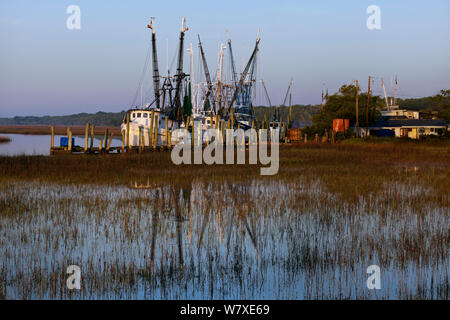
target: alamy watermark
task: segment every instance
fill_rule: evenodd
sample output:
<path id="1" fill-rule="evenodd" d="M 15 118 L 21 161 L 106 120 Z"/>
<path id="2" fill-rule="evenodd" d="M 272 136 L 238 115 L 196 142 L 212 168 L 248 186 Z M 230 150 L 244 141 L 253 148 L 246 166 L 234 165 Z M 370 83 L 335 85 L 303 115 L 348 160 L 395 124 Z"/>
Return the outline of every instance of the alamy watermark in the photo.
<path id="1" fill-rule="evenodd" d="M 68 289 L 70 290 L 74 290 L 75 289 L 80 290 L 81 286 L 81 270 L 79 266 L 75 265 L 71 265 L 67 267 L 66 273 L 70 275 L 67 280 L 66 284 Z"/>
<path id="2" fill-rule="evenodd" d="M 66 13 L 71 15 L 66 19 L 66 27 L 70 30 L 80 30 L 81 28 L 81 10 L 79 6 L 77 5 L 71 5 L 67 7 L 66 12 Z"/>
<path id="3" fill-rule="evenodd" d="M 366 13 L 370 15 L 367 19 L 366 24 L 367 28 L 370 30 L 380 30 L 381 28 L 381 10 L 379 6 L 375 5 L 371 5 L 367 7 L 366 12 Z"/>
<path id="4" fill-rule="evenodd" d="M 380 267 L 377 265 L 372 265 L 367 268 L 367 272 L 370 276 L 368 278 L 366 282 L 367 288 L 370 290 L 377 289 L 377 290 L 381 289 L 381 274 Z"/>
<path id="5" fill-rule="evenodd" d="M 236 164 L 246 164 L 246 146 L 248 143 L 248 164 L 257 164 L 259 159 L 260 164 L 269 166 L 260 168 L 260 175 L 274 175 L 278 172 L 279 166 L 279 129 L 270 129 L 270 142 L 269 142 L 267 129 L 261 129 L 257 131 L 254 129 L 249 129 L 245 131 L 242 129 L 226 129 L 223 137 L 222 130 L 212 128 L 205 130 L 202 134 L 201 124 L 194 121 L 193 138 L 190 132 L 184 129 L 178 129 L 173 132 L 173 136 L 183 138 L 175 146 L 172 150 L 171 155 L 172 162 L 177 165 L 182 164 L 224 164 L 224 146 L 225 148 L 225 164 L 235 164 L 235 150 L 236 152 Z M 270 144 L 270 156 L 268 153 L 268 148 Z M 203 148 L 204 142 L 207 145 Z"/>

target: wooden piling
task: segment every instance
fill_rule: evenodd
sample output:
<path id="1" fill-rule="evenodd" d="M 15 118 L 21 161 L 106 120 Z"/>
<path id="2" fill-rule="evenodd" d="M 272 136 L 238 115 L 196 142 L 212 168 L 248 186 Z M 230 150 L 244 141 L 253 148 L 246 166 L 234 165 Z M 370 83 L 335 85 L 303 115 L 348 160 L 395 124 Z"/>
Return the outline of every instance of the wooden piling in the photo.
<path id="1" fill-rule="evenodd" d="M 154 126 L 155 114 L 154 110 L 151 110 L 151 114 L 150 129 L 150 137 L 149 146 L 152 146 L 153 144 L 153 132 Z"/>
<path id="2" fill-rule="evenodd" d="M 68 151 L 71 152 L 72 150 L 72 133 L 70 127 L 67 128 L 68 138 Z"/>
<path id="3" fill-rule="evenodd" d="M 110 150 L 111 142 L 112 144 L 113 133 L 111 132 L 109 137 L 108 142 L 106 149 L 108 151 Z"/>
<path id="4" fill-rule="evenodd" d="M 172 132 L 170 130 L 168 133 L 168 145 L 170 149 L 172 144 L 171 140 L 171 136 Z"/>
<path id="5" fill-rule="evenodd" d="M 304 137 L 304 143 L 307 143 L 308 139 L 307 140 L 307 135 L 305 132 Z"/>
<path id="6" fill-rule="evenodd" d="M 169 137 L 168 122 L 168 118 L 166 114 L 165 119 L 165 143 L 166 147 L 169 147 Z"/>
<path id="7" fill-rule="evenodd" d="M 104 134 L 104 147 L 107 148 L 108 142 L 108 138 L 109 132 L 107 127 Z"/>
<path id="8" fill-rule="evenodd" d="M 315 135 L 315 143 L 319 143 L 319 136 L 317 132 Z"/>
<path id="9" fill-rule="evenodd" d="M 231 127 L 229 128 L 234 129 L 234 110 L 235 109 L 231 108 Z"/>
<path id="10" fill-rule="evenodd" d="M 89 128 L 89 123 L 86 123 L 85 130 L 85 135 L 84 148 L 84 152 L 86 153 L 88 149 L 88 144 Z"/>
<path id="11" fill-rule="evenodd" d="M 123 131 L 121 131 L 122 135 L 122 141 L 121 152 L 124 152 L 125 148 L 125 132 Z"/>
<path id="12" fill-rule="evenodd" d="M 94 146 L 95 131 L 95 127 L 93 124 L 91 127 L 91 136 L 90 149 L 92 150 Z"/>
<path id="13" fill-rule="evenodd" d="M 54 146 L 54 135 L 55 129 L 53 124 L 51 127 L 51 148 L 55 147 Z"/>

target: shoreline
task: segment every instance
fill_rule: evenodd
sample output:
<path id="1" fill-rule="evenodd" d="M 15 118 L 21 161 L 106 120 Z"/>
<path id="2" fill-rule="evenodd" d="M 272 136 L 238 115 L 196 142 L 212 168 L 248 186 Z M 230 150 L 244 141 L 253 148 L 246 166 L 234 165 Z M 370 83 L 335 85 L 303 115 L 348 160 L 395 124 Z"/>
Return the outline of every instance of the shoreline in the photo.
<path id="1" fill-rule="evenodd" d="M 0 125 L 0 134 L 17 134 L 40 135 L 50 135 L 51 129 L 51 125 Z M 77 125 L 55 125 L 55 135 L 67 135 L 67 128 L 70 127 L 73 135 L 85 135 L 85 126 Z M 95 126 L 96 134 L 104 134 L 106 129 L 115 136 L 121 136 L 120 127 L 112 126 Z"/>

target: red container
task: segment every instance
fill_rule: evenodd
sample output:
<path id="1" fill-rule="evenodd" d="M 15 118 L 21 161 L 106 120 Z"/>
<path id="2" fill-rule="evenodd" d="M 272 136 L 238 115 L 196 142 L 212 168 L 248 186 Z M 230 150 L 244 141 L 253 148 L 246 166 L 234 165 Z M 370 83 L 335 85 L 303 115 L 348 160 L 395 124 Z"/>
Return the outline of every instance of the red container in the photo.
<path id="1" fill-rule="evenodd" d="M 288 133 L 289 139 L 290 141 L 295 142 L 301 141 L 302 138 L 301 129 L 288 129 Z"/>
<path id="2" fill-rule="evenodd" d="M 348 130 L 349 128 L 349 119 L 333 119 L 333 131 L 338 132 L 344 132 Z"/>

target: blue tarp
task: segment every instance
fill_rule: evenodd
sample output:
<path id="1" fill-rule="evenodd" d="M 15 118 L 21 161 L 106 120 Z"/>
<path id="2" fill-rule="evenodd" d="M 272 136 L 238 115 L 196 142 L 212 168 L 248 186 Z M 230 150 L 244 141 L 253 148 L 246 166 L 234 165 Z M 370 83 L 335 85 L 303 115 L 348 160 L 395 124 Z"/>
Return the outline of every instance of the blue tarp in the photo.
<path id="1" fill-rule="evenodd" d="M 68 147 L 68 141 L 69 143 L 68 137 L 61 137 L 60 140 L 60 147 Z M 72 146 L 74 146 L 74 138 L 72 138 Z"/>

